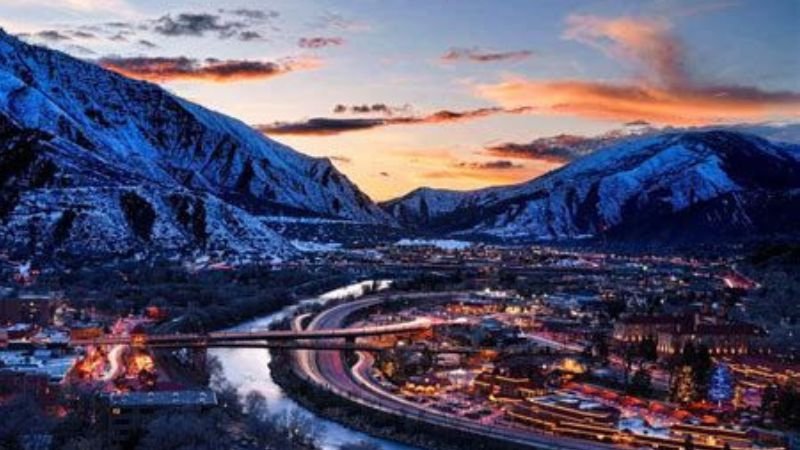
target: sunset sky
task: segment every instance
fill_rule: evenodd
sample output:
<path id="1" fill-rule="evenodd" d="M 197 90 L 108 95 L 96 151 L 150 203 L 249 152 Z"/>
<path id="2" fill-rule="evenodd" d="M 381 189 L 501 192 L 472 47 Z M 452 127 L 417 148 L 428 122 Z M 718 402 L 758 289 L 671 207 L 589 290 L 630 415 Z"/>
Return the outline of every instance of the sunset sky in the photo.
<path id="1" fill-rule="evenodd" d="M 536 139 L 561 134 L 592 135 L 639 126 L 679 126 L 800 120 L 800 2 L 795 0 L 623 1 L 556 0 L 418 1 L 382 0 L 324 1 L 288 0 L 284 1 L 0 0 L 0 26 L 28 41 L 59 49 L 132 77 L 150 80 L 181 96 L 240 119 L 304 153 L 329 158 L 375 200 L 383 200 L 423 186 L 463 189 L 527 180 L 563 164 L 568 158 L 539 152 L 529 144 Z M 528 152 L 503 152 L 510 142 Z"/>

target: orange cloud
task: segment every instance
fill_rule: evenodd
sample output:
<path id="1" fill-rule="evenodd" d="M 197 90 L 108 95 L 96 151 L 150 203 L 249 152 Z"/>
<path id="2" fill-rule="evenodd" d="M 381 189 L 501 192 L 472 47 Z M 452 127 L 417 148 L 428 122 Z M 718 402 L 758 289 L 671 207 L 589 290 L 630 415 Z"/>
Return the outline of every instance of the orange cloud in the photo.
<path id="1" fill-rule="evenodd" d="M 625 17 L 614 19 L 606 19 L 594 16 L 572 15 L 567 18 L 567 27 L 563 35 L 564 37 L 596 47 L 613 57 L 631 61 L 644 70 L 644 75 L 652 82 L 664 85 L 681 85 L 687 83 L 688 78 L 684 67 L 685 55 L 683 44 L 670 31 L 670 24 L 663 20 Z"/>
<path id="2" fill-rule="evenodd" d="M 521 104 L 532 105 L 543 112 L 613 120 L 631 120 L 642 119 L 661 124 L 689 125 L 762 119 L 770 115 L 800 116 L 800 93 L 787 91 L 772 92 L 745 86 L 712 86 L 704 88 L 668 88 L 631 84 L 616 84 L 575 80 L 557 81 L 538 81 L 517 79 L 478 87 L 479 95 L 508 107 L 514 107 Z"/>
<path id="3" fill-rule="evenodd" d="M 572 16 L 567 19 L 567 27 L 563 37 L 594 46 L 610 56 L 631 63 L 641 74 L 635 79 L 618 83 L 577 80 L 534 80 L 518 78 L 476 87 L 478 95 L 496 102 L 507 108 L 525 106 L 535 108 L 542 113 L 561 114 L 611 120 L 635 120 L 642 119 L 661 124 L 691 125 L 761 119 L 775 117 L 800 117 L 800 92 L 786 91 L 769 91 L 753 86 L 726 85 L 697 81 L 688 72 L 683 44 L 671 34 L 669 23 L 661 20 L 627 18 L 607 19 L 591 16 Z"/>
<path id="4" fill-rule="evenodd" d="M 394 153 L 402 162 L 405 172 L 413 173 L 413 186 L 424 185 L 440 188 L 455 189 L 474 189 L 492 185 L 516 183 L 526 181 L 558 167 L 560 164 L 543 161 L 529 161 L 525 164 L 507 160 L 487 159 L 481 159 L 466 161 L 458 159 L 452 152 L 445 149 L 427 149 L 401 150 Z"/>
<path id="5" fill-rule="evenodd" d="M 212 82 L 220 83 L 270 78 L 299 70 L 313 69 L 321 65 L 317 59 L 287 59 L 277 62 L 242 60 L 222 60 L 211 58 L 202 61 L 184 57 L 133 57 L 129 58 L 115 57 L 105 57 L 97 61 L 102 67 L 132 78 L 156 82 L 164 82 L 184 80 Z"/>

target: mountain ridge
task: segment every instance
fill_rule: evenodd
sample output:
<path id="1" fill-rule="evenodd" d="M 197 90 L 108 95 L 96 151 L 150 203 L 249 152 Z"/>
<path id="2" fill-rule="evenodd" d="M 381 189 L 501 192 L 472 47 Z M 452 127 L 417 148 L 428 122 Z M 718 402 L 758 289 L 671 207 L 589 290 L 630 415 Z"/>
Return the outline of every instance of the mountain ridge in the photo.
<path id="1" fill-rule="evenodd" d="M 607 147 L 530 181 L 512 185 L 457 192 L 452 191 L 416 190 L 406 196 L 380 204 L 406 226 L 408 218 L 440 233 L 465 236 L 552 241 L 610 236 L 617 238 L 640 235 L 630 228 L 633 223 L 645 224 L 648 213 L 666 221 L 672 213 L 684 213 L 702 203 L 733 196 L 743 204 L 731 214 L 741 220 L 739 229 L 731 229 L 731 236 L 755 232 L 774 232 L 780 227 L 789 232 L 792 224 L 800 224 L 796 215 L 780 215 L 789 223 L 767 226 L 744 211 L 768 200 L 777 209 L 783 211 L 787 206 L 777 206 L 776 197 L 794 206 L 798 204 L 800 184 L 800 145 L 773 143 L 755 136 L 731 131 L 689 131 L 646 136 Z M 695 218 L 699 227 L 705 219 Z M 431 199 L 439 203 L 430 208 Z M 665 236 L 669 234 L 661 230 L 657 235 Z M 430 214 L 431 210 L 445 213 Z"/>

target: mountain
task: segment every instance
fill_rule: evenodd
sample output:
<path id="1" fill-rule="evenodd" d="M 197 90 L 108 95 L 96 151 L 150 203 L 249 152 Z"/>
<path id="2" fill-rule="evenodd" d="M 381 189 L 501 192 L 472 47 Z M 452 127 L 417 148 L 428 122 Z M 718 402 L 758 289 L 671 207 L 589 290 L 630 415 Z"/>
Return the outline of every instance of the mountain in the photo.
<path id="1" fill-rule="evenodd" d="M 0 244 L 20 251 L 63 250 L 71 253 L 126 252 L 141 248 L 179 249 L 196 247 L 238 251 L 251 250 L 279 254 L 292 253 L 287 243 L 264 224 L 266 216 L 286 216 L 351 221 L 358 223 L 393 225 L 395 220 L 378 207 L 326 159 L 309 157 L 270 139 L 241 122 L 181 99 L 153 84 L 130 79 L 56 51 L 27 44 L 0 30 L 0 186 Z"/>
<path id="2" fill-rule="evenodd" d="M 543 176 L 522 184 L 462 192 L 419 189 L 399 199 L 383 203 L 382 207 L 407 226 L 424 225 L 425 230 L 446 234 L 531 241 L 545 241 L 603 237 L 615 239 L 660 241 L 665 243 L 712 240 L 718 238 L 744 238 L 788 233 L 796 235 L 800 227 L 800 146 L 773 142 L 751 135 L 728 131 L 700 131 L 668 133 L 625 140 L 583 157 Z"/>
<path id="3" fill-rule="evenodd" d="M 419 228 L 430 224 L 438 219 L 455 211 L 470 194 L 469 192 L 421 187 L 399 198 L 383 202 L 379 205 L 407 228 Z"/>

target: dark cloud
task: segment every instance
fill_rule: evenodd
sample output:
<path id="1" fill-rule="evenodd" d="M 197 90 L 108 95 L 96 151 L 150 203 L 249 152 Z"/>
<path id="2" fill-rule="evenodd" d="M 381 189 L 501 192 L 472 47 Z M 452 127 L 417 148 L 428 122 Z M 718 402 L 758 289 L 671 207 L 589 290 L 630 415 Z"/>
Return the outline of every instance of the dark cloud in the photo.
<path id="1" fill-rule="evenodd" d="M 97 53 L 86 47 L 79 45 L 68 45 L 67 50 L 71 53 L 75 53 L 85 55 L 93 55 Z"/>
<path id="2" fill-rule="evenodd" d="M 203 37 L 209 34 L 214 34 L 221 39 L 237 38 L 242 41 L 254 41 L 266 39 L 258 27 L 280 16 L 278 12 L 269 10 L 243 9 L 218 11 L 226 16 L 207 13 L 183 13 L 175 15 L 167 14 L 152 22 L 152 32 L 172 37 Z M 276 26 L 270 25 L 272 30 L 277 30 Z"/>
<path id="3" fill-rule="evenodd" d="M 158 46 L 154 43 L 150 41 L 142 39 L 138 41 L 138 44 L 144 47 L 151 48 L 157 48 Z"/>
<path id="4" fill-rule="evenodd" d="M 351 131 L 355 131 L 369 129 L 385 125 L 385 119 L 366 119 L 362 118 L 346 119 L 322 118 L 313 118 L 306 121 L 298 122 L 277 122 L 267 125 L 259 125 L 255 127 L 266 134 L 281 135 L 313 135 L 320 136 L 333 135 Z"/>
<path id="5" fill-rule="evenodd" d="M 474 48 L 470 49 L 466 48 L 452 48 L 441 56 L 441 60 L 447 62 L 468 61 L 481 63 L 505 61 L 516 61 L 528 58 L 533 55 L 532 51 L 526 50 L 499 52 L 487 52 Z"/>
<path id="6" fill-rule="evenodd" d="M 131 33 L 119 32 L 109 37 L 109 40 L 116 42 L 128 42 L 128 38 L 126 36 Z"/>
<path id="7" fill-rule="evenodd" d="M 380 172 L 379 174 L 384 177 L 390 177 L 390 174 L 389 173 L 384 171 L 385 172 Z"/>
<path id="8" fill-rule="evenodd" d="M 277 122 L 270 124 L 256 125 L 257 129 L 267 134 L 280 135 L 297 135 L 326 136 L 375 128 L 384 126 L 445 123 L 459 122 L 503 114 L 524 114 L 530 112 L 530 108 L 522 107 L 508 109 L 495 107 L 461 111 L 441 110 L 428 115 L 418 116 L 407 116 L 372 118 L 315 118 L 297 122 Z"/>
<path id="9" fill-rule="evenodd" d="M 635 121 L 631 121 L 624 123 L 624 126 L 629 127 L 648 127 L 652 125 L 647 121 L 643 120 L 633 120 Z"/>
<path id="10" fill-rule="evenodd" d="M 246 30 L 239 33 L 238 38 L 239 40 L 248 42 L 250 41 L 263 40 L 265 39 L 260 32 L 250 30 Z"/>
<path id="11" fill-rule="evenodd" d="M 272 10 L 265 10 L 241 8 L 232 10 L 220 9 L 219 12 L 233 15 L 253 20 L 260 21 L 264 21 L 277 18 L 281 15 L 279 12 Z"/>
<path id="12" fill-rule="evenodd" d="M 107 22 L 101 25 L 108 28 L 117 29 L 122 29 L 133 30 L 135 27 L 135 25 L 131 23 L 125 22 Z"/>
<path id="13" fill-rule="evenodd" d="M 81 30 L 71 30 L 66 32 L 76 38 L 83 39 L 95 39 L 97 36 L 94 34 L 87 31 Z"/>
<path id="14" fill-rule="evenodd" d="M 382 103 L 375 103 L 373 104 L 349 105 L 338 104 L 332 109 L 335 114 L 351 113 L 354 114 L 381 114 L 389 116 L 401 113 L 409 113 L 411 110 L 411 106 L 407 104 L 402 106 L 392 106 Z"/>
<path id="15" fill-rule="evenodd" d="M 363 31 L 369 28 L 367 25 L 354 20 L 349 19 L 340 14 L 328 11 L 324 11 L 313 23 L 309 24 L 311 28 L 324 30 L 329 29 L 335 29 L 352 32 L 357 31 Z"/>
<path id="16" fill-rule="evenodd" d="M 308 48 L 315 49 L 332 46 L 340 46 L 344 44 L 344 39 L 340 37 L 303 37 L 298 40 L 298 46 L 302 48 Z"/>
<path id="17" fill-rule="evenodd" d="M 462 162 L 457 164 L 457 167 L 462 168 L 466 168 L 480 170 L 498 170 L 517 169 L 525 167 L 521 164 L 515 163 L 509 160 L 492 160 L 494 161 L 480 162 Z"/>
<path id="18" fill-rule="evenodd" d="M 539 138 L 527 143 L 515 143 L 509 142 L 485 148 L 486 153 L 491 155 L 563 163 L 568 162 L 607 146 L 612 145 L 627 137 L 631 136 L 618 131 L 614 131 L 602 135 L 589 137 L 583 136 L 564 134 L 549 137 Z"/>
<path id="19" fill-rule="evenodd" d="M 218 82 L 229 82 L 252 79 L 263 79 L 285 74 L 292 71 L 316 67 L 316 60 L 289 59 L 278 62 L 272 62 L 245 60 L 221 60 L 210 58 L 203 61 L 185 57 L 134 57 L 130 58 L 114 57 L 107 57 L 98 60 L 98 64 L 128 77 L 158 82 L 163 82 L 179 80 L 188 80 Z"/>
<path id="20" fill-rule="evenodd" d="M 189 12 L 165 14 L 157 18 L 147 19 L 132 22 L 116 21 L 79 25 L 73 29 L 62 28 L 42 31 L 31 36 L 48 41 L 62 41 L 72 39 L 91 39 L 102 36 L 114 42 L 134 42 L 148 48 L 155 48 L 151 41 L 143 39 L 134 39 L 134 37 L 142 38 L 142 33 L 173 37 L 204 37 L 209 35 L 224 39 L 236 38 L 242 41 L 251 41 L 266 40 L 264 33 L 269 30 L 278 30 L 271 21 L 279 17 L 279 12 L 263 9 L 220 9 L 218 14 L 202 12 Z M 327 45 L 336 45 L 335 37 Z M 312 40 L 311 45 L 316 43 Z"/>
<path id="21" fill-rule="evenodd" d="M 173 37 L 178 36 L 190 36 L 201 37 L 206 35 L 206 33 L 217 33 L 218 37 L 225 38 L 232 37 L 247 26 L 240 21 L 228 21 L 224 20 L 218 15 L 203 13 L 181 13 L 174 17 L 170 14 L 165 15 L 156 20 L 153 29 L 154 32 L 167 36 Z"/>
<path id="22" fill-rule="evenodd" d="M 57 30 L 43 30 L 34 34 L 35 37 L 45 40 L 54 42 L 61 41 L 71 40 L 70 36 L 67 35 Z"/>

